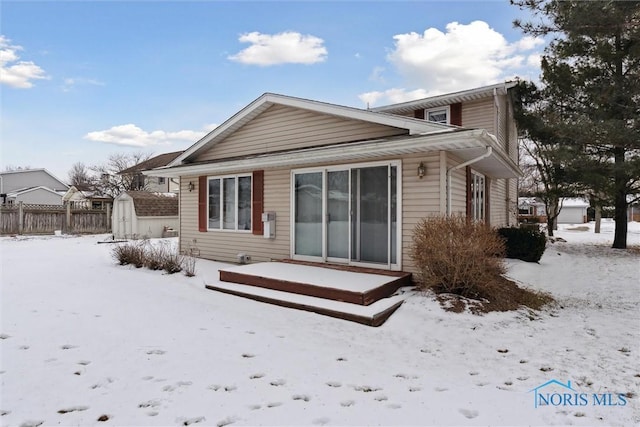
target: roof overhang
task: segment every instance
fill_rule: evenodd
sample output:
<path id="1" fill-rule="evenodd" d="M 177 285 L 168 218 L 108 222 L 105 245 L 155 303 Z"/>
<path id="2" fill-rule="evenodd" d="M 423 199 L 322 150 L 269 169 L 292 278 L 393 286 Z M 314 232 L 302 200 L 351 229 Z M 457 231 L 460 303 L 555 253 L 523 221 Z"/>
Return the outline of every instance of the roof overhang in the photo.
<path id="1" fill-rule="evenodd" d="M 505 95 L 509 89 L 517 85 L 517 82 L 512 81 L 458 92 L 436 96 L 390 105 L 372 108 L 371 111 L 378 112 L 385 112 L 397 114 L 407 114 L 419 109 L 424 109 L 443 106 L 458 103 L 471 101 L 492 96 L 495 94 L 500 95 Z"/>
<path id="2" fill-rule="evenodd" d="M 270 93 L 265 93 L 194 144 L 166 166 L 176 166 L 186 161 L 194 160 L 202 152 L 209 149 L 242 127 L 274 105 L 281 105 L 353 120 L 359 120 L 408 130 L 410 134 L 422 134 L 435 132 L 452 131 L 458 127 L 429 122 L 424 120 L 390 114 L 377 112 L 305 99 Z"/>
<path id="3" fill-rule="evenodd" d="M 425 153 L 437 151 L 447 151 L 463 162 L 474 159 L 485 153 L 488 146 L 492 147 L 492 155 L 473 164 L 473 168 L 494 178 L 516 178 L 523 175 L 518 166 L 500 147 L 495 138 L 484 130 L 467 130 L 447 131 L 435 134 L 406 136 L 310 148 L 221 160 L 164 167 L 142 172 L 147 175 L 170 177 L 178 177 L 188 175 L 206 175 L 227 173 L 251 170 L 284 167 L 296 167 L 321 163 L 363 161 L 383 157 Z"/>

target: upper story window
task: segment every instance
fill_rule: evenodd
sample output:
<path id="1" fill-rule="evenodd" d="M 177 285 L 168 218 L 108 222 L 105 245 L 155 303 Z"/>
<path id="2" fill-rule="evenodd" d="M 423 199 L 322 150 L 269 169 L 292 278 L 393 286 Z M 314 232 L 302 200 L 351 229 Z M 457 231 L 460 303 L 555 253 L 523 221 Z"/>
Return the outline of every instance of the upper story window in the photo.
<path id="1" fill-rule="evenodd" d="M 234 175 L 236 176 L 212 177 L 208 178 L 207 194 L 208 206 L 208 230 L 251 231 L 252 175 Z"/>
<path id="2" fill-rule="evenodd" d="M 445 107 L 440 107 L 428 109 L 425 110 L 425 120 L 437 123 L 444 124 L 450 124 L 450 110 L 449 106 L 443 106 Z"/>

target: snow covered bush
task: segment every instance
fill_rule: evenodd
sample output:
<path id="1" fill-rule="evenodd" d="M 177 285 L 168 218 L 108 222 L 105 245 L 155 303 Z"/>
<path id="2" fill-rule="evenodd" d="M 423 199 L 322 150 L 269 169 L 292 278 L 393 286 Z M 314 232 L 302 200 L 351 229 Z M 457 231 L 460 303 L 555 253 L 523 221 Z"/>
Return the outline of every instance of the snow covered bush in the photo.
<path id="1" fill-rule="evenodd" d="M 112 249 L 112 256 L 118 261 L 120 265 L 134 265 L 139 268 L 144 266 L 152 270 L 163 270 L 169 274 L 177 273 L 183 270 L 184 257 L 176 252 L 172 247 L 170 243 L 165 241 L 153 242 L 146 240 L 130 242 L 119 244 Z M 195 276 L 195 267 L 193 269 Z"/>
<path id="2" fill-rule="evenodd" d="M 196 258 L 192 256 L 188 255 L 183 258 L 183 265 L 185 274 L 187 277 L 191 277 L 195 276 L 195 272 Z"/>
<path id="3" fill-rule="evenodd" d="M 138 268 L 142 267 L 145 263 L 145 241 L 137 241 L 135 242 L 130 242 L 123 244 L 117 244 L 112 251 L 112 255 L 116 261 L 118 261 L 120 265 L 133 265 Z"/>
<path id="4" fill-rule="evenodd" d="M 509 258 L 519 259 L 528 262 L 537 262 L 541 259 L 546 247 L 546 238 L 543 232 L 529 228 L 506 227 L 498 229 L 499 235 L 505 240 L 506 250 L 506 256 Z"/>
<path id="5" fill-rule="evenodd" d="M 414 230 L 410 255 L 419 270 L 418 279 L 422 287 L 431 289 L 438 293 L 447 292 L 471 298 L 477 298 L 483 295 L 482 288 L 496 281 L 506 270 L 503 258 L 504 254 L 504 243 L 494 230 L 481 223 L 469 221 L 463 216 L 440 216 L 422 219 Z"/>

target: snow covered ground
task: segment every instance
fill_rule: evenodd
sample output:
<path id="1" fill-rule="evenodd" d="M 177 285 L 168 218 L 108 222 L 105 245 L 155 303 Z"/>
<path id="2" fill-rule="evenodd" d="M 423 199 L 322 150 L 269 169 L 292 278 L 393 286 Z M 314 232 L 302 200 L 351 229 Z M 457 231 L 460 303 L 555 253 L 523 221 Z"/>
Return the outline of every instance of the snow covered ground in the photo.
<path id="1" fill-rule="evenodd" d="M 537 314 L 521 311 L 478 316 L 445 312 L 432 298 L 415 293 L 380 329 L 209 291 L 203 285 L 217 281 L 217 270 L 224 264 L 199 260 L 195 278 L 115 265 L 110 255 L 111 244 L 96 244 L 106 236 L 0 238 L 1 276 L 0 377 L 1 381 L 0 424 L 9 426 L 72 425 L 164 426 L 169 425 L 375 425 L 639 425 L 640 416 L 640 252 L 611 250 L 613 224 L 607 221 L 600 236 L 569 225 L 557 233 L 568 242 L 550 244 L 539 265 L 509 260 L 509 276 L 531 287 L 552 293 L 560 304 Z M 629 244 L 640 245 L 640 223 L 630 223 Z M 558 384 L 570 381 L 569 404 L 557 404 L 567 390 Z M 552 404 L 535 407 L 537 393 L 551 398 Z M 531 391 L 553 379 L 559 382 Z"/>

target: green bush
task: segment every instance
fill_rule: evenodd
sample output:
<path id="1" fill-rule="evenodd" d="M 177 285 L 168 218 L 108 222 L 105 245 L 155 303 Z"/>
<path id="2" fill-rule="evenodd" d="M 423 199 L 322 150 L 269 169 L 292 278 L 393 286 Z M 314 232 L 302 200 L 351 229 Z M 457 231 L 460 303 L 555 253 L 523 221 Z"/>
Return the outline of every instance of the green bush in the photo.
<path id="1" fill-rule="evenodd" d="M 538 262 L 541 258 L 545 250 L 546 244 L 545 233 L 528 228 L 505 227 L 498 229 L 498 234 L 505 240 L 506 250 L 506 256 L 509 258 L 519 259 L 528 262 Z"/>

